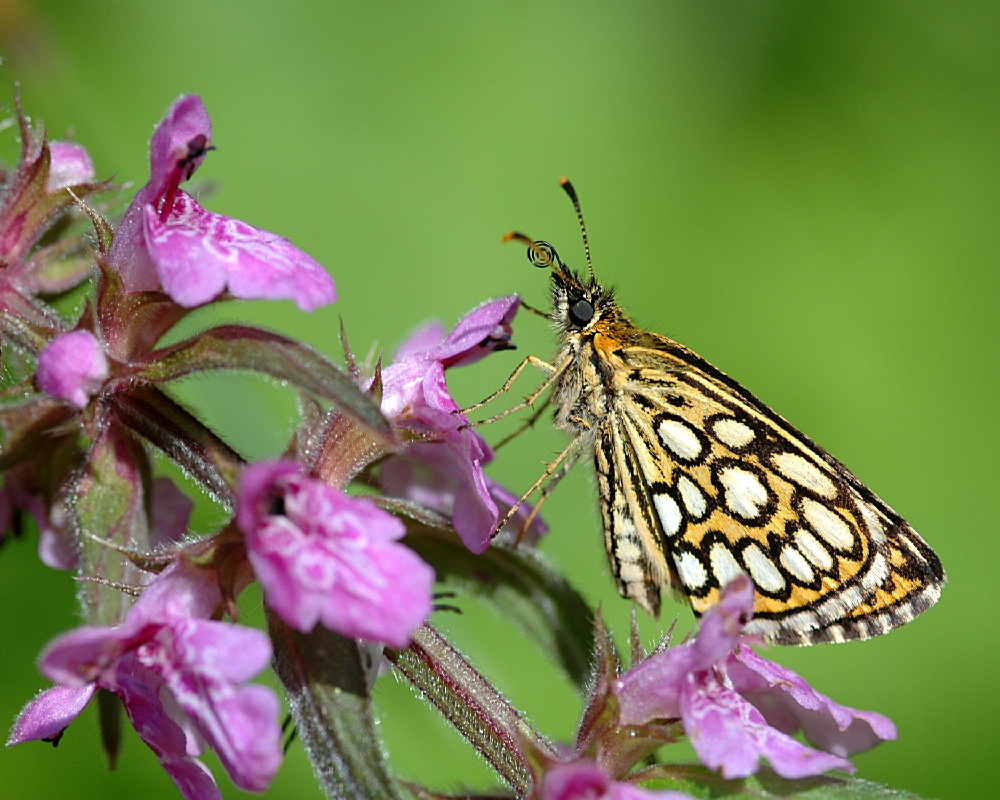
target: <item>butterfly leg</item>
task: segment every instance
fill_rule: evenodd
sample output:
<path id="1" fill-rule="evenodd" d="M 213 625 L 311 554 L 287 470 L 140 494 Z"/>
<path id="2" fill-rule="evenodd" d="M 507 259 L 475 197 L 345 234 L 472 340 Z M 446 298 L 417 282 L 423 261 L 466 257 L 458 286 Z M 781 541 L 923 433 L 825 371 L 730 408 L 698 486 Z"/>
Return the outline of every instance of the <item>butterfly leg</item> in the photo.
<path id="1" fill-rule="evenodd" d="M 539 418 L 551 404 L 551 395 L 538 407 L 534 409 L 533 413 L 513 431 L 501 439 L 493 445 L 494 451 L 498 450 L 526 430 L 532 427 Z"/>
<path id="2" fill-rule="evenodd" d="M 534 366 L 546 373 L 546 379 L 521 402 L 491 417 L 469 423 L 474 426 L 495 422 L 511 414 L 532 406 L 539 396 L 550 387 L 570 362 L 569 357 L 558 365 L 553 365 L 534 356 L 528 356 L 517 367 L 501 387 L 496 391 L 483 400 L 458 412 L 465 415 L 485 406 L 507 392 L 515 380 L 528 365 Z"/>
<path id="3" fill-rule="evenodd" d="M 548 319 L 551 317 L 548 312 L 538 309 L 532 306 L 521 300 L 520 303 L 520 307 L 529 312 L 541 317 Z"/>
<path id="4" fill-rule="evenodd" d="M 526 530 L 537 514 L 539 508 L 553 488 L 569 470 L 579 457 L 581 443 L 587 436 L 589 432 L 584 432 L 573 439 L 546 467 L 542 474 L 532 485 L 511 507 L 497 525 L 494 533 L 495 537 L 511 519 L 521 505 L 544 483 L 552 477 L 551 481 L 543 488 L 540 498 L 524 522 L 520 527 L 515 544 L 521 541 Z"/>
<path id="5" fill-rule="evenodd" d="M 542 488 L 537 500 L 519 529 L 515 542 L 515 546 L 519 544 L 547 498 L 578 460 L 583 449 L 579 448 L 568 457 L 560 468 L 556 471 Z"/>

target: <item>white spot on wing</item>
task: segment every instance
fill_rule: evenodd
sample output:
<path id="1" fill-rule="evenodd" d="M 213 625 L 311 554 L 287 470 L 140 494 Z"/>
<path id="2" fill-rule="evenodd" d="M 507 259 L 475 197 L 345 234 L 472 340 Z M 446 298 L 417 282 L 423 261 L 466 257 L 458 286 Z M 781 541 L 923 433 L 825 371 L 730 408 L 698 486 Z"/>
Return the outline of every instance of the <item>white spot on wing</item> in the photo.
<path id="1" fill-rule="evenodd" d="M 842 551 L 850 551 L 854 544 L 854 535 L 846 521 L 832 510 L 807 497 L 802 503 L 803 515 L 812 529 L 830 545 Z"/>
<path id="2" fill-rule="evenodd" d="M 761 509 L 766 503 L 768 499 L 768 492 L 756 475 L 739 467 L 727 466 L 720 470 L 718 474 L 719 480 L 725 491 L 725 500 L 728 507 L 736 514 L 744 518 L 753 518 L 759 516 Z"/>
<path id="3" fill-rule="evenodd" d="M 641 564 L 637 563 L 623 563 L 618 566 L 619 577 L 622 581 L 629 584 L 639 583 L 644 582 L 645 574 Z"/>
<path id="4" fill-rule="evenodd" d="M 637 562 L 641 560 L 642 552 L 636 541 L 633 539 L 622 537 L 615 538 L 615 557 L 622 561 L 633 562 Z"/>
<path id="5" fill-rule="evenodd" d="M 707 502 L 701 490 L 696 483 L 683 474 L 677 481 L 677 488 L 680 494 L 683 504 L 691 516 L 697 519 L 702 517 L 706 513 L 707 507 Z"/>
<path id="6" fill-rule="evenodd" d="M 724 444 L 732 448 L 741 448 L 750 443 L 755 437 L 755 431 L 744 423 L 732 418 L 724 418 L 715 421 L 712 425 L 712 429 L 716 437 Z"/>
<path id="7" fill-rule="evenodd" d="M 683 551 L 674 555 L 673 559 L 680 579 L 684 585 L 690 589 L 698 589 L 705 585 L 708 575 L 704 567 L 694 554 L 688 551 Z"/>
<path id="8" fill-rule="evenodd" d="M 794 534 L 799 548 L 810 562 L 818 568 L 829 571 L 833 565 L 833 560 L 831 556 L 824 546 L 807 530 L 801 529 Z"/>
<path id="9" fill-rule="evenodd" d="M 772 456 L 771 460 L 773 465 L 779 473 L 792 482 L 821 496 L 830 499 L 836 498 L 837 489 L 832 480 L 817 467 L 799 454 L 788 452 L 782 452 Z"/>
<path id="10" fill-rule="evenodd" d="M 665 419 L 659 425 L 658 432 L 662 442 L 674 455 L 683 460 L 690 461 L 698 458 L 702 451 L 701 443 L 696 433 L 687 425 L 679 420 Z"/>
<path id="11" fill-rule="evenodd" d="M 890 571 L 888 562 L 882 553 L 876 553 L 873 558 L 871 567 L 869 571 L 865 576 L 865 585 L 876 586 L 880 585 L 889 577 Z"/>
<path id="12" fill-rule="evenodd" d="M 862 515 L 868 527 L 873 541 L 877 544 L 884 544 L 888 541 L 884 528 L 872 507 L 866 502 L 860 500 L 859 504 Z"/>
<path id="13" fill-rule="evenodd" d="M 756 586 L 763 591 L 776 592 L 781 591 L 785 586 L 785 580 L 776 566 L 765 554 L 758 545 L 754 543 L 745 548 L 742 553 L 742 558 Z"/>
<path id="14" fill-rule="evenodd" d="M 736 560 L 731 551 L 721 542 L 717 542 L 711 546 L 710 555 L 710 564 L 720 587 L 724 586 L 737 576 L 746 572 Z"/>
<path id="15" fill-rule="evenodd" d="M 791 544 L 786 544 L 783 548 L 780 555 L 780 561 L 782 565 L 793 577 L 806 584 L 812 583 L 815 578 L 815 573 L 803 554 Z"/>
<path id="16" fill-rule="evenodd" d="M 635 541 L 638 537 L 635 525 L 631 517 L 621 513 L 620 509 L 613 512 L 613 521 L 615 538 L 619 540 L 631 540 Z"/>
<path id="17" fill-rule="evenodd" d="M 680 529 L 683 520 L 681 510 L 676 501 L 668 494 L 661 492 L 653 495 L 653 501 L 664 533 L 668 536 L 676 536 Z"/>

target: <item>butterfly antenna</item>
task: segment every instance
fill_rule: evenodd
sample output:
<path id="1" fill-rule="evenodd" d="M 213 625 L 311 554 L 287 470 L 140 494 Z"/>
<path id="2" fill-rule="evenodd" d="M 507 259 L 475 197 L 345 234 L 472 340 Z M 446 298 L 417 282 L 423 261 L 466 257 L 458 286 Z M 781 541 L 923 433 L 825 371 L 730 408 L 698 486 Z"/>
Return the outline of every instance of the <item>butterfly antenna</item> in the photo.
<path id="1" fill-rule="evenodd" d="M 586 259 L 591 280 L 596 281 L 593 268 L 588 239 L 581 207 L 574 187 L 568 178 L 562 177 L 559 181 L 560 185 L 568 195 L 572 202 L 577 215 L 582 235 Z"/>
<path id="2" fill-rule="evenodd" d="M 514 240 L 527 244 L 529 261 L 537 267 L 563 270 L 567 269 L 552 245 L 544 241 L 536 241 L 522 233 L 515 231 L 510 231 L 501 238 L 504 243 Z"/>

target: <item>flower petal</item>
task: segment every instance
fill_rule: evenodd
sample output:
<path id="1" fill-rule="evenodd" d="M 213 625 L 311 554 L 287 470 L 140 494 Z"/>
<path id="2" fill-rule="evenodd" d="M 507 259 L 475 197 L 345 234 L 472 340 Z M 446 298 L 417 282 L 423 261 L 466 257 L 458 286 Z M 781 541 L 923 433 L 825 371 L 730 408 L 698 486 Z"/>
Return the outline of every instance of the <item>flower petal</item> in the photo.
<path id="1" fill-rule="evenodd" d="M 161 765 L 175 783 L 185 800 L 221 800 L 222 796 L 206 767 L 189 753 L 188 739 L 183 729 L 170 717 L 160 700 L 159 693 L 160 681 L 146 669 L 131 660 L 122 664 L 116 674 L 113 689 L 121 699 L 130 721 L 139 735 L 156 756 Z"/>
<path id="2" fill-rule="evenodd" d="M 335 300 L 333 280 L 318 263 L 284 238 L 235 219 L 206 210 L 183 191 L 179 191 L 169 214 L 163 220 L 152 205 L 145 206 L 144 215 L 146 242 L 163 291 L 182 306 L 193 307 L 207 303 L 228 288 L 233 296 L 243 299 L 293 299 L 301 309 L 308 311 Z"/>
<path id="3" fill-rule="evenodd" d="M 808 741 L 820 749 L 843 757 L 870 749 L 882 741 L 896 739 L 896 729 L 891 720 L 877 713 L 860 711 L 841 705 L 813 689 L 795 672 L 763 658 L 746 646 L 742 646 L 727 665 L 727 672 L 737 690 L 760 710 L 770 725 L 790 735 L 801 729 Z"/>
<path id="4" fill-rule="evenodd" d="M 93 334 L 86 330 L 75 330 L 56 337 L 48 343 L 39 355 L 36 380 L 40 389 L 51 397 L 64 400 L 81 409 L 87 406 L 91 397 L 99 392 L 109 373 L 108 363 L 100 343 Z"/>
<path id="5" fill-rule="evenodd" d="M 708 767 L 720 770 L 725 779 L 741 778 L 757 772 L 760 757 L 766 758 L 779 775 L 791 779 L 819 775 L 832 768 L 853 772 L 853 764 L 837 756 L 812 749 L 767 725 L 761 713 L 738 694 L 711 677 L 705 677 L 688 681 L 682 693 L 681 704 L 684 727 L 700 760 Z"/>
<path id="6" fill-rule="evenodd" d="M 397 541 L 406 531 L 402 522 L 365 499 L 347 496 L 329 484 L 294 473 L 289 462 L 266 462 L 248 467 L 240 483 L 237 520 L 246 537 L 249 558 L 270 606 L 291 626 L 307 633 L 318 622 L 343 635 L 380 641 L 397 648 L 407 645 L 413 630 L 429 616 L 434 571 L 411 550 Z"/>
<path id="7" fill-rule="evenodd" d="M 512 336 L 512 322 L 520 303 L 520 297 L 515 294 L 484 302 L 463 316 L 445 339 L 434 352 L 434 358 L 442 362 L 445 367 L 462 366 L 474 363 L 497 349 L 509 349 Z"/>
<path id="8" fill-rule="evenodd" d="M 54 740 L 75 719 L 90 700 L 96 691 L 96 684 L 72 687 L 56 686 L 42 692 L 26 705 L 17 717 L 7 740 L 7 746 L 33 740 Z"/>
<path id="9" fill-rule="evenodd" d="M 196 95 L 182 95 L 171 105 L 163 119 L 157 126 L 150 142 L 151 185 L 157 195 L 169 182 L 187 180 L 204 159 L 204 154 L 211 141 L 212 130 L 209 115 L 200 97 Z M 177 177 L 175 170 L 183 169 L 183 175 Z M 180 166 L 178 162 L 184 162 L 184 167 Z"/>
<path id="10" fill-rule="evenodd" d="M 731 653 L 752 611 L 754 588 L 747 575 L 739 575 L 725 587 L 719 603 L 708 610 L 701 618 L 697 635 L 689 641 L 648 658 L 628 671 L 616 682 L 614 691 L 621 705 L 621 721 L 626 724 L 642 724 L 658 718 L 673 719 L 680 717 L 680 698 L 692 674 L 700 674 L 712 670 Z"/>
<path id="11" fill-rule="evenodd" d="M 49 144 L 50 160 L 49 172 L 46 184 L 46 190 L 50 192 L 67 187 L 93 180 L 96 173 L 87 149 L 78 143 L 55 141 Z"/>

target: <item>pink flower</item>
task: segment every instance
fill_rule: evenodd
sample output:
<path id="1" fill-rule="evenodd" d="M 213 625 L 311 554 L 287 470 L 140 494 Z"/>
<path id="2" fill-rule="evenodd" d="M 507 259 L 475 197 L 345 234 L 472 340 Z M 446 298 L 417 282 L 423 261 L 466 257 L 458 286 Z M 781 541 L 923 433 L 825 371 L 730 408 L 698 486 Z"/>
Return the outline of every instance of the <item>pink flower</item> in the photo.
<path id="1" fill-rule="evenodd" d="M 626 782 L 612 780 L 591 761 L 583 760 L 555 765 L 546 770 L 542 780 L 540 795 L 540 800 L 694 800 L 689 795 L 679 792 L 666 790 L 656 791 L 643 789 Z"/>
<path id="2" fill-rule="evenodd" d="M 399 349 L 392 363 L 382 371 L 383 390 L 382 413 L 397 427 L 428 438 L 414 442 L 400 455 L 388 457 L 380 469 L 380 482 L 386 494 L 402 497 L 451 515 L 454 528 L 470 551 L 478 554 L 486 550 L 499 520 L 498 501 L 509 508 L 511 495 L 491 481 L 483 474 L 483 466 L 494 458 L 492 450 L 471 427 L 447 388 L 445 373 L 447 367 L 470 364 L 496 350 L 511 348 L 511 323 L 520 301 L 516 294 L 483 303 L 464 316 L 447 336 L 439 324 L 429 324 L 412 335 Z M 535 527 L 536 536 L 544 529 L 540 522 Z"/>
<path id="3" fill-rule="evenodd" d="M 741 574 L 726 587 L 719 603 L 704 614 L 695 639 L 655 655 L 626 672 L 612 688 L 620 706 L 620 725 L 641 725 L 657 719 L 680 719 L 701 761 L 728 779 L 745 777 L 757 771 L 760 758 L 766 758 L 778 774 L 790 779 L 817 775 L 834 768 L 853 773 L 854 766 L 842 756 L 870 748 L 882 740 L 895 738 L 895 726 L 883 716 L 842 707 L 809 687 L 797 674 L 762 658 L 740 642 L 741 633 L 752 614 L 754 589 L 748 577 Z M 814 750 L 790 737 L 800 726 L 808 740 L 826 751 Z"/>
<path id="4" fill-rule="evenodd" d="M 46 183 L 46 190 L 50 192 L 88 182 L 93 180 L 96 173 L 91 159 L 86 149 L 81 145 L 69 142 L 54 141 L 49 144 L 50 158 L 49 172 Z"/>
<path id="5" fill-rule="evenodd" d="M 136 194 L 117 231 L 108 261 L 119 274 L 127 292 L 161 290 L 182 306 L 193 307 L 207 303 L 226 290 L 240 299 L 292 299 L 304 311 L 335 301 L 334 283 L 321 265 L 280 236 L 203 208 L 178 185 L 191 177 L 211 149 L 211 126 L 206 109 L 197 95 L 183 95 L 172 105 L 163 121 L 156 128 L 150 146 L 151 180 Z"/>
<path id="6" fill-rule="evenodd" d="M 318 623 L 345 636 L 383 642 L 395 648 L 408 645 L 412 631 L 426 620 L 432 608 L 431 591 L 435 572 L 406 546 L 397 542 L 406 532 L 402 522 L 366 499 L 351 497 L 324 482 L 304 476 L 294 462 L 262 462 L 248 467 L 241 477 L 236 521 L 245 535 L 250 561 L 270 605 L 288 625 L 307 633 Z"/>
<path id="7" fill-rule="evenodd" d="M 822 750 L 844 757 L 868 750 L 885 740 L 895 740 L 897 733 L 894 724 L 887 718 L 877 713 L 860 711 L 838 704 L 813 689 L 796 673 L 764 658 L 742 643 L 727 663 L 727 673 L 735 690 L 755 706 L 771 726 L 785 733 L 793 734 L 801 729 L 807 740 Z"/>
<path id="8" fill-rule="evenodd" d="M 87 406 L 91 397 L 99 392 L 109 373 L 108 363 L 101 345 L 92 333 L 81 329 L 62 334 L 49 342 L 39 355 L 36 379 L 39 388 L 49 396 L 66 401 L 81 409 Z"/>
<path id="9" fill-rule="evenodd" d="M 268 665 L 271 647 L 265 635 L 258 631 L 208 619 L 222 602 L 215 574 L 176 562 L 152 581 L 118 628 L 83 627 L 55 639 L 42 655 L 40 669 L 59 686 L 42 694 L 24 709 L 16 724 L 8 745 L 35 738 L 52 738 L 73 719 L 98 686 L 119 695 L 134 726 L 187 798 L 219 797 L 211 777 L 192 756 L 199 754 L 205 741 L 213 747 L 236 785 L 251 792 L 266 789 L 281 760 L 277 697 L 266 687 L 241 685 Z"/>

